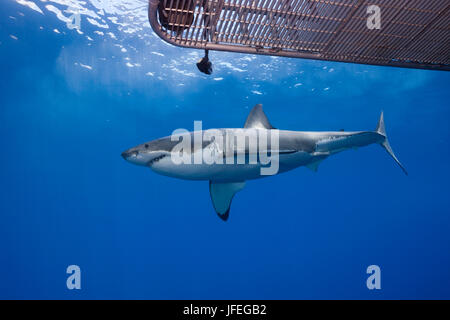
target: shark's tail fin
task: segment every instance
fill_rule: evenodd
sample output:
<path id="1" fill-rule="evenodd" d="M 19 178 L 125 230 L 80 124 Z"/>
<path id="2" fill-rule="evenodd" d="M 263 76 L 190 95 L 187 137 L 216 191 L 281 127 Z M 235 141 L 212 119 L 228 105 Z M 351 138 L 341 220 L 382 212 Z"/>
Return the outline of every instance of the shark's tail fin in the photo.
<path id="1" fill-rule="evenodd" d="M 385 127 L 383 113 L 382 111 L 376 130 L 376 132 L 383 136 L 384 138 L 382 142 L 380 142 L 380 144 L 389 154 L 400 167 L 406 175 L 408 175 L 407 171 L 395 155 L 389 143 L 386 132 Z"/>

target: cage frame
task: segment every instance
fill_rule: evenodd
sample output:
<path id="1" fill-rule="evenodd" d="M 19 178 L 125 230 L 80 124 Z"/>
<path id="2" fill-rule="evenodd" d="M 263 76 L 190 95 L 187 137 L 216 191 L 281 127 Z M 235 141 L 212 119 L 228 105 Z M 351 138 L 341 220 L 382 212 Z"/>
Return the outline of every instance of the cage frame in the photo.
<path id="1" fill-rule="evenodd" d="M 389 0 L 153 0 L 149 0 L 148 13 L 149 22 L 153 30 L 161 39 L 175 46 L 189 48 L 308 59 L 419 69 L 450 71 L 450 0 L 395 0 L 395 5 Z M 378 5 L 385 13 L 385 18 L 381 20 L 381 29 L 370 30 L 365 26 L 366 22 L 362 12 L 368 5 Z M 171 28 L 162 26 L 158 17 L 158 7 L 161 3 L 169 13 L 176 15 L 175 22 L 169 23 Z M 323 11 L 314 14 L 303 7 L 316 8 L 320 5 Z M 188 8 L 187 1 L 194 1 L 194 10 Z M 305 43 L 304 47 L 291 45 L 296 42 Z M 191 25 L 185 23 L 192 20 Z"/>

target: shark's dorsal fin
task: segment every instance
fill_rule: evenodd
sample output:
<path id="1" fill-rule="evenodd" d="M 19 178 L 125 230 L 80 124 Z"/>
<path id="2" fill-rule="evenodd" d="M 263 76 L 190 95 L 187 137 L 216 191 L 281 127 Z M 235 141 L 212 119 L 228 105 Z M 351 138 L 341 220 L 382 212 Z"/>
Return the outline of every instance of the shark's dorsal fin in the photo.
<path id="1" fill-rule="evenodd" d="M 233 196 L 239 191 L 243 189 L 245 185 L 245 180 L 244 182 L 224 183 L 219 183 L 210 181 L 209 186 L 211 199 L 215 210 L 218 215 L 224 221 L 228 220 L 230 208 Z"/>
<path id="2" fill-rule="evenodd" d="M 262 104 L 258 104 L 253 107 L 245 123 L 244 128 L 258 128 L 271 129 L 275 129 L 270 123 L 262 108 Z"/>

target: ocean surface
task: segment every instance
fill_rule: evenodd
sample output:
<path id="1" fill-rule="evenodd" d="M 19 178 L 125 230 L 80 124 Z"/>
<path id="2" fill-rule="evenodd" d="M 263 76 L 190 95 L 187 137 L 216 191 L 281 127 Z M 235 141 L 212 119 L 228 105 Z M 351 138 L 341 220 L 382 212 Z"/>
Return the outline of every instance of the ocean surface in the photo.
<path id="1" fill-rule="evenodd" d="M 4 0 L 0 1 L 0 299 L 414 299 L 450 299 L 450 73 L 269 57 L 210 51 L 214 72 L 210 77 L 199 73 L 194 63 L 204 54 L 200 51 L 174 47 L 161 41 L 148 26 L 145 0 L 105 1 L 50 0 L 46 1 Z M 376 145 L 340 153 L 323 161 L 317 173 L 303 167 L 281 175 L 250 181 L 234 198 L 228 222 L 220 221 L 211 204 L 207 182 L 191 182 L 160 176 L 147 169 L 129 164 L 119 155 L 127 148 L 171 133 L 177 128 L 193 129 L 194 120 L 203 120 L 203 128 L 242 127 L 252 106 L 261 102 L 270 121 L 276 128 L 307 131 L 348 130 L 374 130 L 382 109 L 391 146 L 410 174 L 406 177 L 383 149 Z M 81 290 L 67 290 L 67 266 L 78 265 L 81 270 Z M 377 264 L 381 270 L 381 290 L 368 290 L 366 268 Z"/>

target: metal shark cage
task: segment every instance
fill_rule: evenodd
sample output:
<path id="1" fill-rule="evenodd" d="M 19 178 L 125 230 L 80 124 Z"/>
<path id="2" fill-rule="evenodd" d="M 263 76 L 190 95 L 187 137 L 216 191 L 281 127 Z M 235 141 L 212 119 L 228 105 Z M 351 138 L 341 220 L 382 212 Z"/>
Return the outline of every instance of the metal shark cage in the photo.
<path id="1" fill-rule="evenodd" d="M 389 66 L 450 71 L 450 0 L 149 0 L 148 16 L 151 26 L 155 33 L 164 40 L 173 45 L 190 48 L 323 60 Z M 370 29 L 367 23 L 369 14 L 368 7 L 376 4 L 380 9 L 380 29 Z"/>

